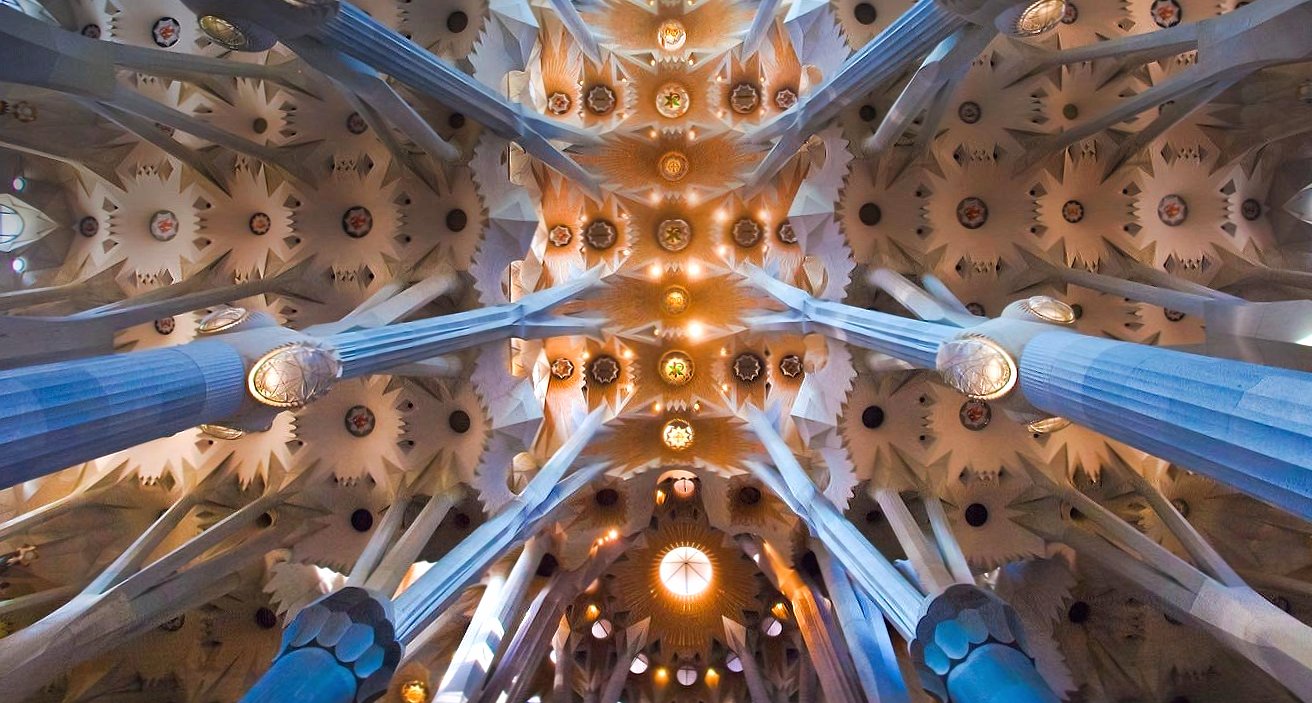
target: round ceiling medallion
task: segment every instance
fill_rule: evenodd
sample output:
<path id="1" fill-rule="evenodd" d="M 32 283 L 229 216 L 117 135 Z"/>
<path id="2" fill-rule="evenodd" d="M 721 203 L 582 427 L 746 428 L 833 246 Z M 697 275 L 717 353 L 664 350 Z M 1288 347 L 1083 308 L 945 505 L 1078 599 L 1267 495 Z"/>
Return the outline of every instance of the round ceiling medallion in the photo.
<path id="1" fill-rule="evenodd" d="M 1186 317 L 1186 313 L 1176 310 L 1167 308 L 1163 310 L 1164 316 L 1169 322 L 1178 322 L 1182 320 Z"/>
<path id="2" fill-rule="evenodd" d="M 870 202 L 863 203 L 858 211 L 858 216 L 863 225 L 870 226 L 877 226 L 882 219 L 882 210 L 876 203 Z"/>
<path id="3" fill-rule="evenodd" d="M 272 219 L 268 214 L 261 212 L 257 212 L 250 216 L 248 223 L 248 228 L 251 234 L 258 236 L 262 236 L 268 234 L 272 228 Z"/>
<path id="4" fill-rule="evenodd" d="M 588 371 L 590 376 L 594 382 L 600 385 L 608 385 L 615 382 L 619 378 L 620 367 L 619 363 L 612 356 L 597 356 L 588 366 Z"/>
<path id="5" fill-rule="evenodd" d="M 591 222 L 584 231 L 584 239 L 587 245 L 595 250 L 605 250 L 614 246 L 618 238 L 618 233 L 614 225 L 610 221 L 598 219 Z"/>
<path id="6" fill-rule="evenodd" d="M 778 108 L 782 110 L 786 110 L 796 105 L 798 101 L 798 97 L 796 92 L 788 88 L 782 88 L 776 92 L 775 99 L 775 103 Z"/>
<path id="7" fill-rule="evenodd" d="M 403 684 L 399 690 L 402 703 L 427 703 L 428 699 L 428 687 L 424 682 L 417 680 L 412 680 Z"/>
<path id="8" fill-rule="evenodd" d="M 1062 23 L 1068 25 L 1073 24 L 1079 19 L 1079 11 L 1077 6 L 1071 0 L 1067 0 L 1061 20 Z"/>
<path id="9" fill-rule="evenodd" d="M 367 407 L 363 405 L 355 405 L 348 409 L 344 418 L 344 425 L 349 434 L 360 439 L 372 433 L 376 426 L 376 418 L 373 412 Z"/>
<path id="10" fill-rule="evenodd" d="M 181 29 L 180 23 L 175 19 L 171 17 L 161 17 L 155 21 L 152 27 L 152 38 L 155 44 L 161 48 L 170 48 L 176 45 L 180 39 Z"/>
<path id="11" fill-rule="evenodd" d="M 658 90 L 656 97 L 656 109 L 664 117 L 673 119 L 683 116 L 688 110 L 690 106 L 690 97 L 688 91 L 681 85 L 677 83 L 667 83 Z"/>
<path id="12" fill-rule="evenodd" d="M 662 295 L 661 306 L 663 312 L 669 315 L 679 315 L 687 311 L 691 303 L 691 296 L 689 291 L 681 286 L 675 285 L 667 288 Z"/>
<path id="13" fill-rule="evenodd" d="M 760 378 L 764 369 L 764 361 L 758 356 L 748 351 L 737 356 L 734 361 L 732 369 L 735 376 L 738 380 L 746 383 L 750 383 L 754 382 Z"/>
<path id="14" fill-rule="evenodd" d="M 362 115 L 356 111 L 347 116 L 346 127 L 349 133 L 353 135 L 361 135 L 368 131 L 368 124 Z"/>
<path id="15" fill-rule="evenodd" d="M 548 241 L 555 247 L 565 247 L 569 245 L 573 237 L 573 233 L 570 227 L 566 225 L 556 225 L 549 230 L 548 237 Z"/>
<path id="16" fill-rule="evenodd" d="M 1084 205 L 1080 201 L 1071 199 L 1062 206 L 1062 213 L 1063 219 L 1069 223 L 1073 224 L 1081 222 L 1084 218 L 1086 213 Z"/>
<path id="17" fill-rule="evenodd" d="M 692 425 L 685 420 L 678 418 L 667 421 L 662 428 L 661 437 L 665 446 L 674 451 L 685 451 L 693 446 L 695 434 Z"/>
<path id="18" fill-rule="evenodd" d="M 695 370 L 694 362 L 689 355 L 681 351 L 674 350 L 664 353 L 659 362 L 659 372 L 663 381 L 672 386 L 683 386 L 690 382 L 694 376 Z"/>
<path id="19" fill-rule="evenodd" d="M 86 37 L 93 39 L 100 39 L 102 35 L 102 30 L 99 24 L 87 24 L 81 28 L 81 34 Z"/>
<path id="20" fill-rule="evenodd" d="M 978 103 L 971 101 L 967 101 L 960 104 L 958 112 L 959 119 L 966 124 L 975 124 L 979 122 L 982 117 L 982 108 Z"/>
<path id="21" fill-rule="evenodd" d="M 374 223 L 371 211 L 362 206 L 353 206 L 345 211 L 342 218 L 342 229 L 351 238 L 362 238 L 371 232 Z"/>
<path id="22" fill-rule="evenodd" d="M 661 559 L 659 566 L 659 577 L 665 588 L 674 595 L 681 597 L 693 597 L 701 594 L 710 586 L 713 578 L 713 568 L 709 557 L 701 550 L 688 546 L 679 546 L 668 551 Z"/>
<path id="23" fill-rule="evenodd" d="M 557 91 L 552 93 L 548 98 L 547 103 L 547 108 L 550 113 L 557 116 L 562 116 L 567 114 L 570 110 L 572 106 L 572 100 L 566 93 Z"/>
<path id="24" fill-rule="evenodd" d="M 202 318 L 198 324 L 198 333 L 202 335 L 217 334 L 234 328 L 247 320 L 251 314 L 246 308 L 231 306 L 225 306 L 215 310 Z"/>
<path id="25" fill-rule="evenodd" d="M 801 357 L 795 354 L 790 354 L 783 357 L 779 363 L 779 368 L 785 377 L 792 378 L 797 378 L 803 374 L 804 369 Z"/>
<path id="26" fill-rule="evenodd" d="M 680 152 L 671 151 L 662 155 L 658 162 L 658 171 L 662 178 L 671 182 L 677 182 L 686 177 L 690 169 L 689 159 Z"/>
<path id="27" fill-rule="evenodd" d="M 957 208 L 957 217 L 960 224 L 967 229 L 979 229 L 988 222 L 989 212 L 987 204 L 980 198 L 971 196 L 961 200 Z"/>
<path id="28" fill-rule="evenodd" d="M 176 322 L 174 317 L 165 317 L 155 320 L 153 324 L 154 328 L 158 334 L 167 336 L 176 330 Z"/>
<path id="29" fill-rule="evenodd" d="M 1014 32 L 1017 36 L 1033 36 L 1044 33 L 1057 25 L 1063 17 L 1065 12 L 1065 0 L 1035 0 L 1021 12 L 1016 21 Z"/>
<path id="30" fill-rule="evenodd" d="M 676 51 L 684 47 L 687 39 L 686 29 L 678 19 L 666 19 L 659 27 L 657 33 L 657 44 L 666 51 Z"/>
<path id="31" fill-rule="evenodd" d="M 570 359 L 563 357 L 559 357 L 552 362 L 551 367 L 551 375 L 560 380 L 566 380 L 572 377 L 574 373 L 574 364 Z"/>
<path id="32" fill-rule="evenodd" d="M 598 84 L 589 89 L 586 95 L 585 102 L 590 111 L 598 115 L 603 115 L 608 113 L 614 109 L 616 102 L 616 97 L 614 91 L 608 86 Z"/>
<path id="33" fill-rule="evenodd" d="M 1188 203 L 1182 196 L 1175 194 L 1170 194 L 1163 197 L 1157 206 L 1157 213 L 1160 220 L 1165 224 L 1172 227 L 1180 226 L 1188 219 Z"/>
<path id="34" fill-rule="evenodd" d="M 759 223 L 750 218 L 741 218 L 735 222 L 732 228 L 731 233 L 733 240 L 741 247 L 748 248 L 753 246 L 761 240 L 763 227 Z"/>
<path id="35" fill-rule="evenodd" d="M 959 418 L 962 426 L 971 431 L 979 431 L 985 429 L 991 421 L 992 415 L 991 408 L 986 401 L 971 399 L 964 402 L 959 411 Z"/>
<path id="36" fill-rule="evenodd" d="M 256 361 L 248 376 L 248 390 L 255 399 L 263 404 L 281 408 L 300 408 L 328 392 L 332 384 L 341 375 L 341 365 L 331 352 L 305 343 L 296 342 L 273 350 Z"/>
<path id="37" fill-rule="evenodd" d="M 790 221 L 785 220 L 779 224 L 776 231 L 776 235 L 780 242 L 786 244 L 795 244 L 799 241 L 796 232 Z"/>
<path id="38" fill-rule="evenodd" d="M 88 238 L 96 236 L 99 232 L 100 227 L 100 223 L 98 219 L 92 216 L 85 216 L 79 222 L 78 228 L 81 235 Z"/>
<path id="39" fill-rule="evenodd" d="M 1182 20 L 1183 14 L 1183 10 L 1178 0 L 1154 0 L 1150 11 L 1154 21 L 1160 28 L 1169 28 L 1178 25 Z"/>
<path id="40" fill-rule="evenodd" d="M 760 101 L 759 92 L 755 85 L 744 82 L 736 85 L 731 89 L 729 101 L 731 108 L 736 114 L 750 114 L 756 110 Z"/>
<path id="41" fill-rule="evenodd" d="M 870 25 L 875 23 L 878 17 L 877 9 L 869 2 L 860 2 L 853 7 L 853 17 L 862 25 Z"/>
<path id="42" fill-rule="evenodd" d="M 151 236 L 158 241 L 169 241 L 176 237 L 180 224 L 180 219 L 170 210 L 160 210 L 153 214 L 150 220 L 149 229 Z"/>
<path id="43" fill-rule="evenodd" d="M 1249 221 L 1254 221 L 1260 218 L 1263 210 L 1262 205 L 1258 200 L 1251 198 L 1243 200 L 1240 210 L 1242 216 Z"/>
<path id="44" fill-rule="evenodd" d="M 935 366 L 948 385 L 969 397 L 980 400 L 991 400 L 1002 397 L 1012 390 L 1017 381 L 1017 366 L 1010 354 L 995 342 L 978 335 L 970 335 L 942 343 L 937 353 Z"/>
<path id="45" fill-rule="evenodd" d="M 692 236 L 692 230 L 687 221 L 682 219 L 666 219 L 659 224 L 657 230 L 657 240 L 662 249 L 671 252 L 681 251 L 687 248 L 691 242 Z"/>

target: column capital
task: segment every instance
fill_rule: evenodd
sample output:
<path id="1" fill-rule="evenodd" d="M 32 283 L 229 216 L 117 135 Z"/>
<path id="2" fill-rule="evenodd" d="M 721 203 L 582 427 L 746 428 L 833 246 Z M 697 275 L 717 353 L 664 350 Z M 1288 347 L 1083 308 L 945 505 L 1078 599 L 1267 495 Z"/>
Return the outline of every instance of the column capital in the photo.
<path id="1" fill-rule="evenodd" d="M 956 669 L 965 665 L 977 651 L 991 645 L 1000 645 L 1016 650 L 1032 662 L 1025 639 L 1022 622 L 1012 607 L 990 592 L 970 584 L 958 584 L 950 587 L 929 602 L 925 612 L 916 625 L 915 639 L 910 646 L 910 653 L 925 690 L 939 701 L 952 701 L 950 678 Z"/>
<path id="2" fill-rule="evenodd" d="M 360 703 L 376 700 L 385 693 L 400 661 L 403 647 L 397 639 L 392 620 L 393 611 L 390 600 L 378 593 L 362 588 L 349 586 L 333 593 L 300 611 L 284 632 L 281 648 L 275 660 L 291 657 L 304 650 L 320 650 L 331 655 L 337 666 L 353 677 L 356 687 L 354 701 Z"/>

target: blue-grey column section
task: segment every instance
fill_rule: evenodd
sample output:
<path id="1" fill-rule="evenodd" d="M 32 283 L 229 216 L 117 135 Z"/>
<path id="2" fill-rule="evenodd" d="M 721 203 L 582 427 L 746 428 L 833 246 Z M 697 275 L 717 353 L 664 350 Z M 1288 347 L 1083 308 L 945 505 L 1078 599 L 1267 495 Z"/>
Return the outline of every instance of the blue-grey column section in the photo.
<path id="1" fill-rule="evenodd" d="M 207 422 L 217 421 L 236 413 L 243 401 L 245 386 L 245 366 L 239 353 L 220 341 L 203 341 L 172 348 L 92 358 L 0 371 L 0 488 L 9 486 Z"/>
<path id="2" fill-rule="evenodd" d="M 1039 334 L 1025 346 L 1020 362 L 1020 385 L 1026 398 L 1037 408 L 1068 419 L 1154 455 L 1213 478 L 1307 519 L 1312 519 L 1312 374 L 1061 332 Z"/>

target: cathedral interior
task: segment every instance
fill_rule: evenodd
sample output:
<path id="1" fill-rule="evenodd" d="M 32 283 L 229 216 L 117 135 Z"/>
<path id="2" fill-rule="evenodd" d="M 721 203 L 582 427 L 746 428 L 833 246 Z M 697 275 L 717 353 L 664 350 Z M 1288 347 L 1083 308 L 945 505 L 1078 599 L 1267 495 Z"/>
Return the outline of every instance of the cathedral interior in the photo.
<path id="1" fill-rule="evenodd" d="M 0 699 L 8 703 L 838 703 L 1261 703 L 1312 698 L 1312 0 L 0 0 Z"/>

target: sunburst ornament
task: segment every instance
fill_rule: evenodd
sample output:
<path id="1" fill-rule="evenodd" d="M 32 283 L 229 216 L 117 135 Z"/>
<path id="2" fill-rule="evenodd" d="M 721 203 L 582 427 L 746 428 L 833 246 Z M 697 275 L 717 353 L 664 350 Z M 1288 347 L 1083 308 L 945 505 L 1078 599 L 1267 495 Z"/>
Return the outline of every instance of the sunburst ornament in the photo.
<path id="1" fill-rule="evenodd" d="M 664 117 L 674 119 L 681 117 L 686 114 L 690 106 L 690 97 L 688 91 L 681 85 L 677 83 L 667 83 L 658 90 L 656 97 L 656 109 Z"/>
<path id="2" fill-rule="evenodd" d="M 674 451 L 685 451 L 693 446 L 695 435 L 692 425 L 684 419 L 676 418 L 668 421 L 662 428 L 662 442 L 670 449 Z"/>
<path id="3" fill-rule="evenodd" d="M 661 305 L 662 311 L 669 315 L 680 315 L 688 310 L 691 304 L 691 294 L 684 286 L 674 285 L 667 288 L 662 294 Z"/>
<path id="4" fill-rule="evenodd" d="M 672 151 L 662 155 L 658 162 L 658 171 L 662 178 L 671 182 L 678 182 L 687 176 L 690 169 L 690 164 L 688 158 L 680 152 Z"/>
<path id="5" fill-rule="evenodd" d="M 664 353 L 659 362 L 659 370 L 662 380 L 673 386 L 682 386 L 690 382 L 694 378 L 695 368 L 692 358 L 685 352 L 674 350 Z"/>
<path id="6" fill-rule="evenodd" d="M 657 33 L 657 43 L 662 49 L 672 52 L 677 51 L 685 45 L 687 38 L 686 28 L 678 19 L 668 19 L 659 26 Z"/>

